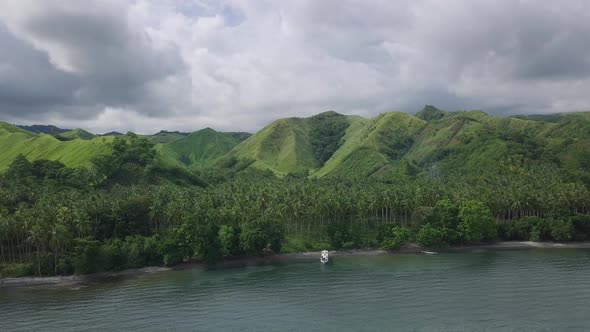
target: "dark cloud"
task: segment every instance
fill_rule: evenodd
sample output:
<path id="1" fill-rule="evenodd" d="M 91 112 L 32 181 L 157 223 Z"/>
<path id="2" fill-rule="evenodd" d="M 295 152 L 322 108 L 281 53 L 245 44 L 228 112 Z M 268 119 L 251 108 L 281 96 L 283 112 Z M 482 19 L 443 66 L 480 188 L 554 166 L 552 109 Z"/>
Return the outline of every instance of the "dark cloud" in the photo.
<path id="1" fill-rule="evenodd" d="M 156 45 L 142 29 L 128 20 L 126 7 L 114 5 L 104 2 L 88 2 L 82 6 L 50 1 L 40 5 L 40 9 L 31 12 L 17 13 L 14 20 L 8 19 L 12 32 L 1 26 L 0 33 L 2 48 L 8 51 L 0 55 L 1 66 L 12 68 L 12 75 L 18 78 L 2 76 L 0 84 L 3 108 L 7 110 L 33 112 L 43 109 L 47 111 L 71 111 L 79 118 L 96 116 L 97 110 L 105 107 L 123 107 L 140 109 L 147 114 L 156 114 L 168 105 L 166 100 L 155 100 L 151 98 L 153 84 L 183 73 L 187 70 L 176 46 L 170 44 Z"/>
<path id="2" fill-rule="evenodd" d="M 207 0 L 60 1 L 0 0 L 0 114 L 17 122 L 50 121 L 70 127 L 82 126 L 101 131 L 131 129 L 146 132 L 168 129 L 191 130 L 207 126 L 235 130 L 255 130 L 277 117 L 310 115 L 327 109 L 369 116 L 392 110 L 415 112 L 425 104 L 433 104 L 445 109 L 482 109 L 491 114 L 537 113 L 560 112 L 587 109 L 590 102 L 590 21 L 586 17 L 590 7 L 587 1 L 550 2 L 501 0 L 462 1 L 308 0 L 289 1 Z"/>
<path id="3" fill-rule="evenodd" d="M 57 107 L 73 104 L 73 92 L 78 88 L 81 82 L 75 77 L 56 69 L 49 62 L 48 55 L 34 49 L 28 44 L 17 38 L 0 23 L 0 45 L 2 45 L 2 52 L 0 52 L 0 106 L 3 114 L 26 116 Z"/>

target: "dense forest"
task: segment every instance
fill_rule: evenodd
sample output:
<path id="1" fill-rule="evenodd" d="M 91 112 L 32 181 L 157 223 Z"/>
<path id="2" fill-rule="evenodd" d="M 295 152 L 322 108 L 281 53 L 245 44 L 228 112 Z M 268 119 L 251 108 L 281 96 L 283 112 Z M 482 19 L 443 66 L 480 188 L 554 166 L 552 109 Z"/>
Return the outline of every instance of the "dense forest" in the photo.
<path id="1" fill-rule="evenodd" d="M 473 133 L 463 132 L 465 145 L 443 148 L 418 158 L 429 142 L 425 137 L 437 137 L 423 121 L 402 116 L 408 123 L 401 125 L 386 116 L 375 120 L 359 147 L 342 152 L 352 141 L 345 117 L 333 112 L 306 119 L 280 122 L 251 137 L 234 134 L 229 138 L 211 130 L 179 135 L 169 145 L 161 146 L 162 137 L 155 139 L 131 134 L 109 138 L 85 166 L 70 167 L 59 161 L 17 154 L 0 176 L 0 275 L 5 276 L 82 274 L 154 265 L 172 265 L 196 258 L 212 264 L 226 257 L 324 249 L 378 247 L 395 250 L 411 242 L 430 248 L 503 240 L 564 241 L 590 241 L 590 192 L 588 152 L 580 149 L 588 134 L 567 134 L 555 141 L 538 139 L 528 129 L 519 134 L 511 131 Z M 330 167 L 337 161 L 346 166 L 325 176 L 315 176 L 301 166 L 280 168 L 290 158 L 301 161 L 301 155 L 280 159 L 265 154 L 263 159 L 255 159 L 253 146 L 266 146 L 280 155 L 284 146 L 274 146 L 283 139 L 274 129 L 280 128 L 290 135 L 309 135 L 309 150 L 308 162 L 315 167 Z M 189 168 L 163 163 L 162 151 L 168 156 L 184 154 Z M 421 117 L 430 121 L 446 121 L 444 113 L 426 108 Z M 376 159 L 366 154 L 368 143 L 376 144 L 376 150 L 387 162 L 370 166 Z M 503 141 L 507 148 L 501 157 L 482 159 Z M 360 153 L 366 156 L 355 177 L 351 167 Z M 24 137 L 32 144 L 44 138 L 19 132 L 10 134 Z M 197 153 L 180 145 L 186 140 L 195 146 L 209 146 Z M 420 133 L 406 130 L 413 122 L 423 126 Z M 209 145 L 203 135 L 213 136 L 220 146 Z M 465 118 L 453 118 L 454 123 L 466 128 Z M 368 176 L 364 171 L 376 166 L 379 174 Z M 255 166 L 271 163 L 276 166 L 265 168 Z M 415 150 L 421 139 L 424 143 L 420 150 Z M 563 127 L 552 127 L 553 135 Z M 228 156 L 219 157 L 218 149 Z"/>

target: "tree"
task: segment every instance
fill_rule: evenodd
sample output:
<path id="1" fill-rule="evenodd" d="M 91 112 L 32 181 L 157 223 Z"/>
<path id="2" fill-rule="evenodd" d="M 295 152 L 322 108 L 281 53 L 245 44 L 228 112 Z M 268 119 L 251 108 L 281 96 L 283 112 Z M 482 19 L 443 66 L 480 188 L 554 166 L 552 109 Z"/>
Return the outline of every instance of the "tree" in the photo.
<path id="1" fill-rule="evenodd" d="M 459 228 L 465 240 L 469 242 L 478 242 L 492 240 L 496 238 L 497 234 L 495 221 L 492 216 L 491 212 L 482 202 L 476 201 L 467 201 L 461 208 L 459 215 L 460 219 Z"/>
<path id="2" fill-rule="evenodd" d="M 344 244 L 352 241 L 352 237 L 350 231 L 350 226 L 347 224 L 341 222 L 339 223 L 332 223 L 328 225 L 327 234 L 330 239 L 330 243 L 334 249 L 341 249 Z"/>
<path id="3" fill-rule="evenodd" d="M 19 154 L 13 161 L 10 166 L 7 172 L 7 176 L 12 179 L 23 180 L 33 175 L 33 170 L 32 165 L 23 154 Z"/>
<path id="4" fill-rule="evenodd" d="M 442 228 L 451 229 L 457 229 L 459 222 L 459 211 L 458 207 L 449 200 L 445 199 L 437 202 L 432 212 L 432 216 L 428 219 L 434 226 Z"/>
<path id="5" fill-rule="evenodd" d="M 220 241 L 223 252 L 226 255 L 238 255 L 240 252 L 240 233 L 239 228 L 234 229 L 233 227 L 226 225 L 222 225 L 219 230 L 218 236 Z"/>
<path id="6" fill-rule="evenodd" d="M 41 249 L 44 245 L 46 238 L 45 232 L 39 224 L 34 224 L 31 228 L 29 232 L 30 235 L 28 239 L 36 248 L 37 265 L 38 275 L 41 276 L 41 266 L 40 257 Z"/>
<path id="7" fill-rule="evenodd" d="M 71 237 L 65 225 L 58 223 L 52 225 L 50 232 L 49 246 L 53 252 L 54 260 L 54 272 L 57 276 L 58 270 L 58 257 L 60 250 L 66 247 L 67 243 L 70 241 Z"/>
<path id="8" fill-rule="evenodd" d="M 422 227 L 418 233 L 417 238 L 417 242 L 422 246 L 429 248 L 438 248 L 445 247 L 449 244 L 446 241 L 444 232 L 436 228 L 432 227 L 430 223 L 428 223 Z"/>
<path id="9" fill-rule="evenodd" d="M 574 237 L 574 226 L 571 220 L 559 219 L 551 221 L 551 237 L 556 241 L 571 241 Z"/>
<path id="10" fill-rule="evenodd" d="M 208 264 L 212 264 L 216 262 L 222 258 L 222 248 L 221 243 L 219 237 L 219 226 L 211 222 L 209 222 L 203 226 L 198 236 L 197 245 L 197 251 L 202 259 Z"/>
<path id="11" fill-rule="evenodd" d="M 284 238 L 284 233 L 281 226 L 277 223 L 266 219 L 255 219 L 255 220 L 245 224 L 242 232 L 240 235 L 240 242 L 244 251 L 251 255 L 260 255 L 264 253 L 265 249 L 269 249 L 276 253 L 280 252 Z"/>
<path id="12" fill-rule="evenodd" d="M 405 228 L 399 227 L 398 225 L 394 227 L 387 227 L 384 232 L 382 241 L 381 246 L 385 249 L 392 250 L 396 250 L 400 248 L 408 242 L 409 236 L 409 231 Z"/>

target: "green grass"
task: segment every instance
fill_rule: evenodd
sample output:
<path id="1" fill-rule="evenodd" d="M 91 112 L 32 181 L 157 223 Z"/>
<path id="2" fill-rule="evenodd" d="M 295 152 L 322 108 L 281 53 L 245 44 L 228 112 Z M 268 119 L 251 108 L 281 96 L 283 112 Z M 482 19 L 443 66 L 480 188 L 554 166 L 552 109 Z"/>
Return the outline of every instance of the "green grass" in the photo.
<path id="1" fill-rule="evenodd" d="M 317 123 L 337 114 L 325 113 L 309 118 L 293 118 L 277 120 L 237 146 L 229 155 L 244 160 L 255 160 L 251 167 L 270 170 L 279 176 L 291 173 L 308 174 L 312 177 L 339 176 L 386 176 L 402 165 L 419 165 L 424 170 L 437 164 L 444 164 L 474 169 L 488 165 L 517 154 L 523 154 L 532 159 L 541 158 L 552 159 L 571 169 L 580 168 L 586 163 L 579 158 L 589 154 L 590 140 L 590 113 L 563 114 L 546 122 L 525 117 L 495 117 L 478 110 L 461 112 L 444 112 L 431 107 L 415 116 L 396 112 L 384 113 L 370 120 L 357 116 L 344 116 L 347 126 L 336 151 L 323 164 L 314 151 L 313 140 L 309 135 L 318 127 Z"/>
<path id="2" fill-rule="evenodd" d="M 30 264 L 9 263 L 5 264 L 0 264 L 0 278 L 16 278 L 21 277 L 30 276 L 34 274 L 33 270 L 33 266 Z"/>
<path id="3" fill-rule="evenodd" d="M 90 140 L 75 139 L 70 141 L 61 141 L 51 135 L 31 133 L 5 123 L 0 123 L 0 158 L 0 170 L 5 170 L 10 164 L 19 154 L 23 154 L 30 160 L 42 159 L 57 160 L 70 167 L 88 166 L 92 157 L 102 153 L 107 153 L 111 150 L 107 143 L 112 141 L 113 137 L 101 137 Z"/>
<path id="4" fill-rule="evenodd" d="M 169 143 L 178 139 L 181 139 L 188 136 L 177 132 L 167 132 L 163 131 L 153 135 L 149 135 L 145 136 L 151 142 L 155 144 L 164 144 Z"/>
<path id="5" fill-rule="evenodd" d="M 183 167 L 192 170 L 199 170 L 215 164 L 239 143 L 239 139 L 229 134 L 218 132 L 210 128 L 206 128 L 182 137 L 165 144 L 161 144 L 156 147 L 157 151 L 156 159 L 164 166 L 170 166 Z"/>
<path id="6" fill-rule="evenodd" d="M 208 128 L 187 135 L 171 132 L 164 132 L 148 137 L 156 144 L 156 159 L 161 166 L 182 168 L 195 171 L 221 167 L 234 159 L 255 170 L 269 170 L 280 177 L 292 173 L 314 177 L 339 176 L 352 177 L 387 176 L 412 164 L 413 172 L 427 172 L 441 164 L 456 169 L 475 170 L 518 155 L 541 162 L 554 163 L 573 172 L 590 172 L 590 112 L 537 116 L 495 117 L 480 111 L 444 112 L 429 106 L 415 116 L 397 112 L 384 113 L 372 119 L 327 112 L 308 118 L 290 118 L 277 120 L 253 135 L 242 133 L 224 133 Z M 32 160 L 41 158 L 60 161 L 70 167 L 86 166 L 94 155 L 109 152 L 108 144 L 114 137 L 98 137 L 79 129 L 62 134 L 72 140 L 61 141 L 50 135 L 36 134 L 0 121 L 0 170 L 5 169 L 20 152 Z"/>
<path id="7" fill-rule="evenodd" d="M 73 130 L 62 133 L 55 136 L 60 136 L 71 140 L 75 139 L 90 140 L 96 138 L 97 136 L 89 132 L 79 128 Z"/>

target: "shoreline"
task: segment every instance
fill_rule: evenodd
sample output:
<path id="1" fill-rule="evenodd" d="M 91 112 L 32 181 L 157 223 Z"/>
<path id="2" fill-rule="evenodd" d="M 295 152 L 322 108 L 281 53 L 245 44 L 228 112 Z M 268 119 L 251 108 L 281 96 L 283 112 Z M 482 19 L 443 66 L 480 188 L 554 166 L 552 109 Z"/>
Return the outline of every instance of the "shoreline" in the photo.
<path id="1" fill-rule="evenodd" d="M 53 276 L 45 277 L 32 277 L 0 278 L 0 288 L 10 288 L 32 286 L 74 286 L 94 282 L 99 282 L 108 279 L 126 277 L 133 277 L 168 271 L 190 269 L 205 265 L 201 262 L 196 260 L 187 262 L 171 267 L 154 266 L 113 272 L 104 272 L 86 275 Z M 480 244 L 450 247 L 435 250 L 440 253 L 458 253 L 488 251 L 538 249 L 590 249 L 590 242 L 564 243 L 552 242 L 508 241 L 488 244 Z M 284 262 L 306 259 L 318 259 L 321 251 L 307 251 L 309 252 L 284 253 L 263 257 L 254 257 L 248 256 L 228 258 L 219 263 L 218 267 L 228 267 L 245 264 Z M 336 257 L 341 256 L 371 256 L 391 254 L 420 254 L 427 249 L 415 244 L 410 244 L 398 250 L 392 251 L 371 248 L 344 250 L 330 250 L 329 254 Z"/>

